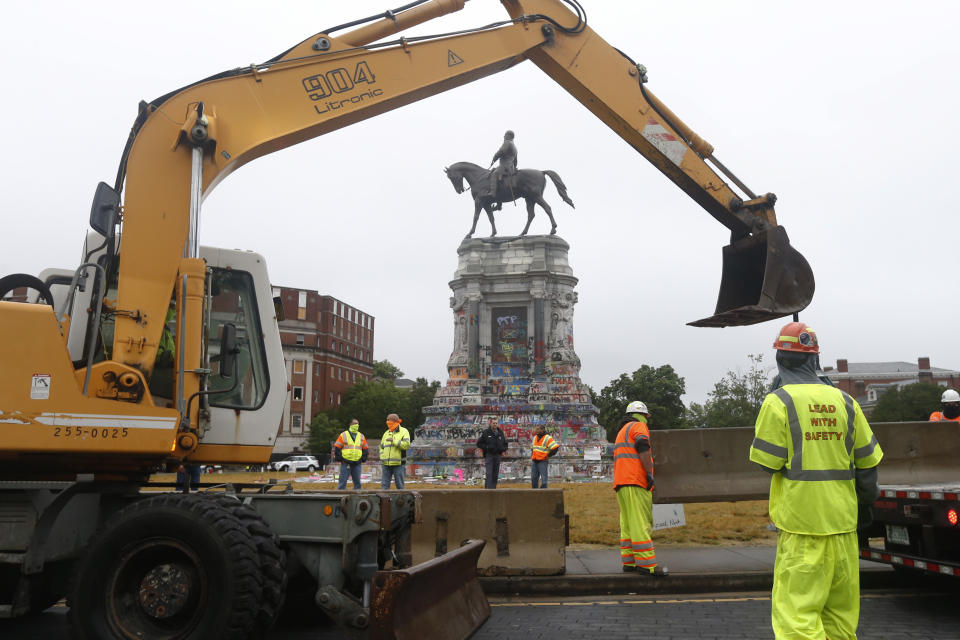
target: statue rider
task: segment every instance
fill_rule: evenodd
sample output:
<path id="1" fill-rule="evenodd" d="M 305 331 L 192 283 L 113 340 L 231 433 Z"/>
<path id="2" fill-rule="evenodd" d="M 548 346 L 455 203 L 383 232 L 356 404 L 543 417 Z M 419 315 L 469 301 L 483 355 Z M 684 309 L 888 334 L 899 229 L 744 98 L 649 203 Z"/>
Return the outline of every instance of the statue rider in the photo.
<path id="1" fill-rule="evenodd" d="M 517 149 L 513 142 L 514 136 L 514 132 L 508 129 L 504 135 L 504 140 L 498 151 L 494 154 L 491 166 L 499 160 L 499 165 L 491 172 L 490 181 L 490 188 L 493 196 L 497 201 L 491 210 L 498 210 L 502 209 L 502 202 L 498 197 L 498 190 L 499 184 L 517 173 Z"/>

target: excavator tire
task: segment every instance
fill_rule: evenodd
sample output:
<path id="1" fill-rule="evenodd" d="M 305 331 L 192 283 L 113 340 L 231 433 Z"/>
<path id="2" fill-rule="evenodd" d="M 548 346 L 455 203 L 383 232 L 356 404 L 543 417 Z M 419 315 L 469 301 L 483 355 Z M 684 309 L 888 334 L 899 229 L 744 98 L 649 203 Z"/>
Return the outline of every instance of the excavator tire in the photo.
<path id="1" fill-rule="evenodd" d="M 39 293 L 45 304 L 54 306 L 54 299 L 47 285 L 36 277 L 28 274 L 16 273 L 0 278 L 0 299 L 1 299 L 16 288 L 24 287 L 35 290 Z"/>
<path id="2" fill-rule="evenodd" d="M 249 639 L 264 638 L 274 625 L 283 606 L 287 589 L 288 579 L 286 568 L 286 554 L 280 544 L 279 537 L 274 533 L 261 515 L 249 505 L 241 502 L 235 497 L 222 494 L 200 494 L 214 499 L 222 506 L 230 511 L 244 526 L 257 548 L 262 579 L 262 594 L 256 619 Z"/>
<path id="3" fill-rule="evenodd" d="M 247 640 L 254 626 L 263 589 L 257 546 L 244 524 L 231 511 L 217 502 L 197 495 L 167 494 L 140 500 L 115 513 L 95 537 L 77 566 L 67 616 L 74 638 L 81 640 L 117 640 L 140 637 L 156 640 Z"/>

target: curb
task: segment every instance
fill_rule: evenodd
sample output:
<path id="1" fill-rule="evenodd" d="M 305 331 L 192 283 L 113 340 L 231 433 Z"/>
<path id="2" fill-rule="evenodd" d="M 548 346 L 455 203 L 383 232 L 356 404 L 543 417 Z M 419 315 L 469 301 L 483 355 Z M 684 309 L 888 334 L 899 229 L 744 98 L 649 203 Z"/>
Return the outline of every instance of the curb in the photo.
<path id="1" fill-rule="evenodd" d="M 701 593 L 769 591 L 773 583 L 773 573 L 769 571 L 697 574 L 675 574 L 662 577 L 649 577 L 626 574 L 622 575 L 501 576 L 478 578 L 480 585 L 487 596 L 564 596 Z M 861 571 L 861 589 L 884 589 L 904 586 L 902 578 L 891 570 Z"/>

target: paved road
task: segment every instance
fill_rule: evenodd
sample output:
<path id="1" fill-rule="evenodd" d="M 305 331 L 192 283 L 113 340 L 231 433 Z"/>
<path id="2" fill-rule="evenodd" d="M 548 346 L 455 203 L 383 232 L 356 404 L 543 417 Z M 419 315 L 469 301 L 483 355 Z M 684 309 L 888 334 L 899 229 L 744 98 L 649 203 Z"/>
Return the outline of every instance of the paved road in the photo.
<path id="1" fill-rule="evenodd" d="M 772 638 L 769 622 L 770 596 L 764 593 L 725 594 L 666 597 L 619 596 L 582 598 L 491 598 L 492 616 L 471 640 L 532 640 L 564 638 L 615 640 L 642 637 L 654 637 L 666 640 L 754 640 Z M 920 590 L 863 592 L 859 637 L 866 639 L 901 640 L 940 640 L 960 637 L 960 613 L 955 592 Z M 0 620 L 0 638 L 7 640 L 65 640 L 68 636 L 64 628 L 65 608 L 61 605 L 29 620 Z M 279 629 L 270 635 L 271 640 L 332 640 L 342 638 L 334 628 Z"/>

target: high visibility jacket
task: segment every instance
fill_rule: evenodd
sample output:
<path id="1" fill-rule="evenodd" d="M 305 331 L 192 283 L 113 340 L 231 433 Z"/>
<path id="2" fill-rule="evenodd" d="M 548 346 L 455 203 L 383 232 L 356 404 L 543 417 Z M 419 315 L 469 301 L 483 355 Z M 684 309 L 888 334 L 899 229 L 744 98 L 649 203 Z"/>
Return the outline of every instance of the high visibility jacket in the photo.
<path id="1" fill-rule="evenodd" d="M 535 436 L 532 445 L 532 459 L 537 461 L 546 459 L 551 451 L 556 449 L 560 446 L 550 435 L 546 434 L 542 436 Z"/>
<path id="2" fill-rule="evenodd" d="M 649 441 L 649 431 L 646 423 L 642 421 L 633 421 L 626 424 L 621 428 L 616 438 L 614 446 L 614 489 L 624 486 L 632 485 L 644 488 L 649 488 L 647 477 L 648 472 L 652 475 L 654 471 L 653 467 L 646 469 L 636 448 L 636 444 L 643 439 Z"/>
<path id="3" fill-rule="evenodd" d="M 938 411 L 931 413 L 928 421 L 955 421 L 960 422 L 960 416 L 953 418 L 949 418 L 945 416 L 942 412 Z"/>
<path id="4" fill-rule="evenodd" d="M 341 449 L 342 458 L 346 461 L 351 462 L 356 462 L 361 460 L 364 450 L 369 449 L 365 436 L 358 431 L 354 437 L 348 429 L 340 434 L 334 446 Z"/>
<path id="5" fill-rule="evenodd" d="M 810 535 L 829 535 L 856 531 L 858 507 L 855 486 L 855 470 L 875 467 L 880 463 L 883 453 L 859 405 L 851 396 L 833 387 L 816 384 L 790 384 L 767 395 L 757 418 L 754 440 L 750 449 L 750 460 L 778 472 L 771 477 L 769 510 L 772 521 L 778 528 L 791 533 Z"/>
<path id="6" fill-rule="evenodd" d="M 382 464 L 388 466 L 397 466 L 403 464 L 403 454 L 410 446 L 410 438 L 408 430 L 402 426 L 398 426 L 397 430 L 392 432 L 388 429 L 383 435 L 380 442 L 380 459 Z"/>

